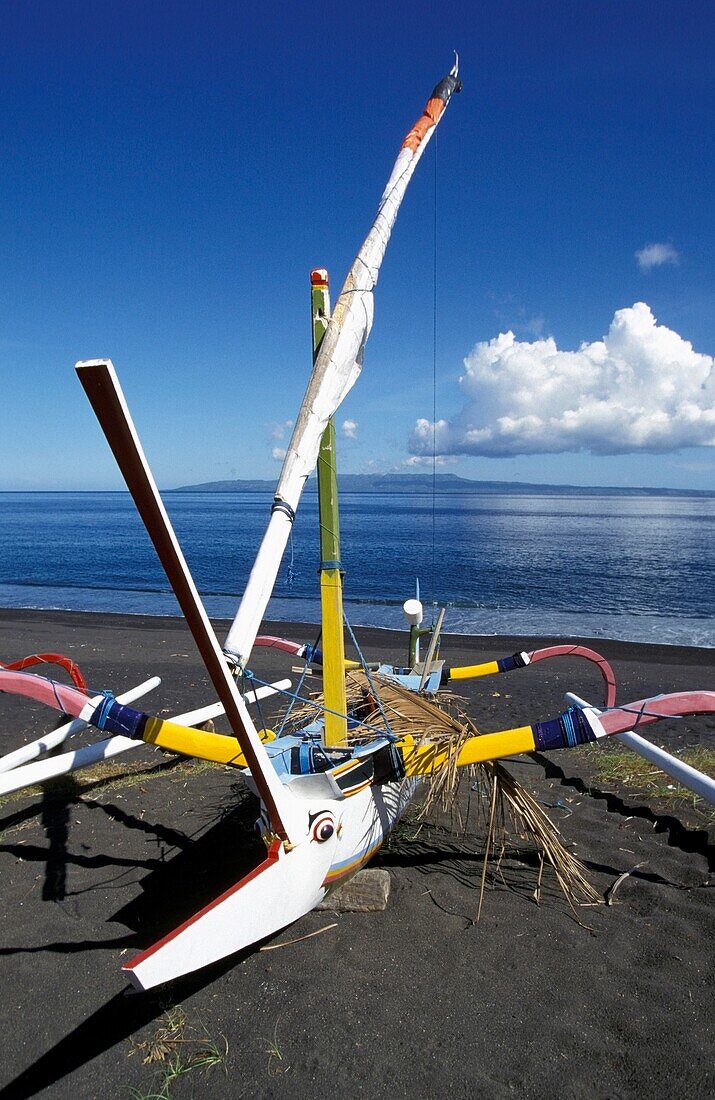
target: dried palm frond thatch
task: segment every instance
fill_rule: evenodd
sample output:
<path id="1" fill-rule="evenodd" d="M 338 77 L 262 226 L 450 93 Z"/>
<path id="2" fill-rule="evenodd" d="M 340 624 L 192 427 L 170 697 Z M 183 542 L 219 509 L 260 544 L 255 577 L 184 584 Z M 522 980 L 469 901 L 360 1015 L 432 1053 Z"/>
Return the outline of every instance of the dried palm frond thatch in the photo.
<path id="1" fill-rule="evenodd" d="M 462 823 L 457 800 L 462 780 L 468 780 L 472 791 L 477 791 L 484 813 L 486 831 L 485 850 L 479 904 L 481 910 L 489 859 L 499 848 L 503 854 L 508 838 L 515 835 L 533 845 L 540 855 L 540 869 L 535 898 L 539 898 L 542 874 L 545 863 L 552 867 L 558 884 L 571 905 L 596 903 L 600 897 L 587 880 L 585 869 L 576 856 L 565 847 L 558 829 L 535 799 L 503 765 L 495 761 L 459 768 L 456 763 L 465 740 L 480 735 L 476 725 L 462 710 L 459 696 L 442 692 L 438 701 L 410 691 L 395 683 L 367 675 L 359 670 L 346 673 L 347 710 L 358 722 L 348 733 L 349 742 L 360 743 L 373 738 L 382 730 L 399 739 L 412 738 L 416 746 L 434 746 L 435 770 L 426 776 L 428 786 L 422 809 L 423 816 L 436 807 L 451 814 L 453 827 L 460 828 Z M 292 709 L 289 728 L 297 729 L 311 719 L 322 706 L 322 694 L 311 696 L 311 703 Z"/>

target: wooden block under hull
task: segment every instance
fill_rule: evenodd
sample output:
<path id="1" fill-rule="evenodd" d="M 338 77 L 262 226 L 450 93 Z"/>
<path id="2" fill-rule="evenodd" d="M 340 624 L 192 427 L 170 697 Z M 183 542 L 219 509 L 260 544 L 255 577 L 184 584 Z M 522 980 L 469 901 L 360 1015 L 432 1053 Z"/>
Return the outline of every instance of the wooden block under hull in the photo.
<path id="1" fill-rule="evenodd" d="M 339 913 L 344 912 L 370 912 L 383 911 L 387 906 L 391 885 L 389 872 L 385 869 L 369 868 L 360 871 L 345 883 L 334 890 L 316 907 L 319 911 L 326 910 Z"/>

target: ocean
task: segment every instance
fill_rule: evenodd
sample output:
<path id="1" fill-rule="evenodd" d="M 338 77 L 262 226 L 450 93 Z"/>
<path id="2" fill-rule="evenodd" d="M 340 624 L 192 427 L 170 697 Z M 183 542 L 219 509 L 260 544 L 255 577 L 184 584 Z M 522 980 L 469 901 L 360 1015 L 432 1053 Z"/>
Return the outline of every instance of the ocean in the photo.
<path id="1" fill-rule="evenodd" d="M 417 577 L 425 607 L 446 605 L 445 631 L 459 633 L 601 637 L 644 642 L 715 647 L 715 496 L 628 496 L 606 491 L 597 496 L 490 493 L 419 495 L 344 493 L 340 500 L 346 613 L 351 625 L 402 628 L 401 602 L 414 594 Z M 0 606 L 160 615 L 180 612 L 127 493 L 109 493 L 0 493 Z M 267 520 L 271 497 L 260 493 L 214 493 L 165 492 L 164 501 L 210 615 L 232 618 Z M 276 620 L 317 622 L 319 617 L 316 496 L 305 494 L 267 615 Z"/>

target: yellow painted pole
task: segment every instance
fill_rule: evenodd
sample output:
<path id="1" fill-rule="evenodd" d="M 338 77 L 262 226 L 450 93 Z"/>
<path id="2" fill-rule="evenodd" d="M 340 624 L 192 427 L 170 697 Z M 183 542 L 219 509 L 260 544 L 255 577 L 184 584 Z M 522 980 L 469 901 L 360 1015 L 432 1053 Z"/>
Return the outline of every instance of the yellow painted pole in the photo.
<path id="1" fill-rule="evenodd" d="M 450 668 L 450 673 L 449 677 L 450 681 L 476 678 L 493 675 L 499 673 L 500 669 L 497 661 L 491 661 L 479 665 L 455 667 Z"/>
<path id="2" fill-rule="evenodd" d="M 149 717 L 141 738 L 148 743 L 179 754 L 243 768 L 247 767 L 246 759 L 237 744 L 235 737 L 205 731 L 180 725 L 170 721 Z M 259 736 L 264 743 L 276 739 L 273 731 L 259 730 Z"/>
<path id="3" fill-rule="evenodd" d="M 470 738 L 461 746 L 456 762 L 459 767 L 467 766 L 533 751 L 535 747 L 534 735 L 532 726 L 526 726 Z M 450 756 L 449 750 L 428 742 L 422 743 L 415 742 L 413 738 L 403 738 L 395 744 L 401 750 L 407 775 L 412 776 L 433 774 L 447 765 Z"/>
<path id="4" fill-rule="evenodd" d="M 323 433 L 317 465 L 320 535 L 320 576 L 324 699 L 326 708 L 325 719 L 325 745 L 345 744 L 347 733 L 343 614 L 335 434 L 332 418 Z M 311 292 L 313 356 L 315 360 L 327 327 L 330 315 L 329 285 L 327 272 L 321 268 L 311 272 Z"/>

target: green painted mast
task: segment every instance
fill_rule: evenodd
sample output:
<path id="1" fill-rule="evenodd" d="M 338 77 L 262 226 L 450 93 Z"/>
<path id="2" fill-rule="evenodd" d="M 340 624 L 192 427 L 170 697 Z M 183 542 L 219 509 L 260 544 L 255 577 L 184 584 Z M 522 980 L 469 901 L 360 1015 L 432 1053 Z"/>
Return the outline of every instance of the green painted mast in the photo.
<path id="1" fill-rule="evenodd" d="M 335 429 L 332 417 L 326 426 L 321 440 L 317 463 L 320 540 L 320 573 L 323 673 L 325 712 L 325 745 L 345 744 L 347 734 L 344 631 L 343 626 L 342 589 Z M 323 269 L 311 271 L 311 290 L 313 357 L 315 361 L 330 320 L 329 274 Z"/>

